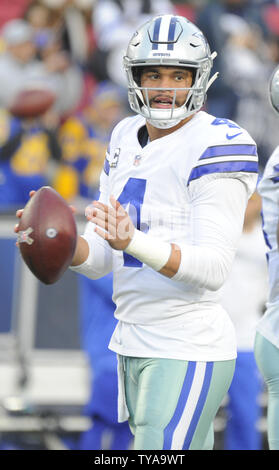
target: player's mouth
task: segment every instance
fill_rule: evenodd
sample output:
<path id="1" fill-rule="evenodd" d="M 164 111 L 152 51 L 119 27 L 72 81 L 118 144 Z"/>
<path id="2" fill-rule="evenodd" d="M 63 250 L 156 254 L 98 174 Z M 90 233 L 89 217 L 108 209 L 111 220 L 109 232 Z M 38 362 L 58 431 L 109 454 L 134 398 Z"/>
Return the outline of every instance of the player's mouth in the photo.
<path id="1" fill-rule="evenodd" d="M 153 107 L 163 109 L 168 109 L 172 108 L 173 104 L 173 99 L 172 97 L 164 96 L 155 96 L 151 101 L 151 107 Z"/>

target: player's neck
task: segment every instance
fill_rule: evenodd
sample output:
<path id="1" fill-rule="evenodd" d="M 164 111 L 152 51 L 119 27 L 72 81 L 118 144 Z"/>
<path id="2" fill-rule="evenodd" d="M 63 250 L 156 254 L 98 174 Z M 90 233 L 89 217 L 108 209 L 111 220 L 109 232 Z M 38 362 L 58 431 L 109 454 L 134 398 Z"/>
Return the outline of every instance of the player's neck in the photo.
<path id="1" fill-rule="evenodd" d="M 259 217 L 250 217 L 250 218 L 246 216 L 245 220 L 244 221 L 243 230 L 245 233 L 249 233 L 253 231 L 257 224 L 259 219 Z"/>
<path id="2" fill-rule="evenodd" d="M 146 122 L 146 126 L 148 131 L 150 141 L 152 141 L 160 138 L 170 134 L 174 132 L 183 126 L 189 121 L 193 118 L 194 115 L 191 115 L 178 123 L 177 125 L 168 129 L 160 129 L 155 127 L 148 122 Z"/>

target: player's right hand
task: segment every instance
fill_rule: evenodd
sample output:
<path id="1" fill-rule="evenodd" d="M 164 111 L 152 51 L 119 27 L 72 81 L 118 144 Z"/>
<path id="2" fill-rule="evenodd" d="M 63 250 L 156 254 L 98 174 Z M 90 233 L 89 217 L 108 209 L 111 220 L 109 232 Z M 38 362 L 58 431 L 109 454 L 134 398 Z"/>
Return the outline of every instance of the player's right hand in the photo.
<path id="1" fill-rule="evenodd" d="M 20 219 L 23 213 L 24 209 L 18 209 L 16 212 L 16 217 Z M 30 198 L 33 197 L 36 192 L 35 190 L 31 190 L 29 193 L 29 196 Z M 16 224 L 14 227 L 14 232 L 16 233 L 18 232 L 18 228 L 19 224 Z M 70 207 L 73 213 L 77 212 L 75 207 L 70 205 L 69 207 Z"/>
<path id="2" fill-rule="evenodd" d="M 18 209 L 16 212 L 16 217 L 20 219 L 23 213 L 24 209 Z M 18 233 L 19 229 L 19 224 L 16 224 L 14 227 L 14 232 L 17 233 Z M 34 195 L 36 191 L 35 190 L 31 190 L 29 193 L 30 198 Z M 16 242 L 16 246 L 19 246 L 18 242 Z"/>
<path id="3" fill-rule="evenodd" d="M 17 218 L 21 218 L 21 217 L 23 213 L 24 209 L 18 209 L 16 212 L 16 216 Z M 30 198 L 34 195 L 36 191 L 35 190 L 31 190 L 29 193 Z M 16 224 L 14 230 L 16 233 L 18 230 L 18 224 Z"/>

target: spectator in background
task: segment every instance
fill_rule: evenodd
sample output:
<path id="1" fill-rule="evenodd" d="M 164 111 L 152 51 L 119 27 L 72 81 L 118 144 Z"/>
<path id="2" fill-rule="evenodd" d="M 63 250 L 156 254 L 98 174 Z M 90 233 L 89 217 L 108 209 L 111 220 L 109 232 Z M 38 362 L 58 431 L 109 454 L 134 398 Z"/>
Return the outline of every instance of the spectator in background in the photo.
<path id="1" fill-rule="evenodd" d="M 94 46 L 93 32 L 91 22 L 92 0 L 82 0 L 54 2 L 47 0 L 33 0 L 30 4 L 25 13 L 25 18 L 32 26 L 35 32 L 35 38 L 40 54 L 44 56 L 49 55 L 50 49 L 57 57 L 59 52 L 60 57 L 59 62 L 71 59 L 73 76 L 73 64 L 78 65 L 79 69 L 81 73 L 82 85 L 71 86 L 70 89 L 71 94 L 82 89 L 82 93 L 78 105 L 74 111 L 83 109 L 88 103 L 96 82 L 95 78 L 90 71 L 88 67 L 88 61 Z M 54 41 L 58 50 L 54 51 Z"/>
<path id="2" fill-rule="evenodd" d="M 60 48 L 59 39 L 52 35 L 46 43 L 47 52 L 41 60 L 36 59 L 36 54 L 38 51 L 34 38 L 33 28 L 29 23 L 21 19 L 15 19 L 5 24 L 2 33 L 7 48 L 5 53 L 0 57 L 0 106 L 8 108 L 18 92 L 27 86 L 46 87 L 50 88 L 55 94 L 57 98 L 55 104 L 55 108 L 60 118 L 65 114 L 71 112 L 77 107 L 82 95 L 82 88 L 83 84 L 81 71 Z"/>
<path id="3" fill-rule="evenodd" d="M 36 43 L 40 41 L 42 35 L 43 35 L 44 31 L 48 31 L 52 26 L 55 20 L 54 16 L 51 10 L 47 6 L 47 5 L 42 2 L 38 0 L 30 1 L 24 13 L 24 19 L 32 26 L 34 34 L 34 38 Z"/>
<path id="4" fill-rule="evenodd" d="M 225 17 L 223 27 L 227 34 L 227 41 L 223 49 L 224 76 L 227 83 L 234 93 L 237 98 L 235 109 L 235 120 L 249 131 L 257 143 L 258 149 L 260 168 L 262 173 L 269 155 L 276 144 L 277 127 L 274 121 L 273 111 L 269 105 L 267 88 L 262 85 L 268 82 L 274 63 L 271 59 L 268 47 L 268 43 L 264 41 L 263 36 L 259 30 L 255 30 L 248 22 L 239 16 L 230 14 Z M 260 113 L 257 111 L 261 109 Z"/>
<path id="5" fill-rule="evenodd" d="M 0 107 L 8 108 L 15 97 L 22 87 L 37 80 L 41 75 L 41 64 L 36 58 L 36 46 L 33 40 L 33 33 L 32 29 L 28 23 L 21 19 L 15 19 L 5 24 L 2 30 L 2 35 L 6 49 L 4 53 L 0 57 Z"/>
<path id="6" fill-rule="evenodd" d="M 217 71 L 220 73 L 218 80 L 218 84 L 213 84 L 208 95 L 207 104 L 207 108 L 208 112 L 216 116 L 236 120 L 236 114 L 237 96 L 234 89 L 226 78 L 226 67 L 225 63 L 226 55 L 226 51 L 225 47 L 228 37 L 226 26 L 230 21 L 231 15 L 236 15 L 246 20 L 255 30 L 263 33 L 265 38 L 267 31 L 265 23 L 262 16 L 262 7 L 248 0 L 216 0 L 211 2 L 207 2 L 197 13 L 195 23 L 204 33 L 212 50 L 216 50 L 218 54 L 214 62 L 213 73 Z"/>
<path id="7" fill-rule="evenodd" d="M 56 135 L 56 128 L 63 117 L 77 106 L 81 96 L 82 86 L 81 74 L 78 68 L 71 63 L 70 58 L 65 56 L 60 49 L 59 41 L 50 33 L 48 40 L 40 50 L 41 58 L 37 57 L 38 49 L 34 39 L 33 27 L 26 21 L 22 19 L 15 19 L 5 23 L 2 34 L 7 49 L 0 57 L 0 106 L 2 110 L 1 124 L 3 131 L 0 150 L 0 202 L 1 210 L 7 210 L 27 202 L 29 191 L 49 183 L 52 177 L 53 163 L 57 163 L 60 157 L 60 150 Z M 29 87 L 47 88 L 54 92 L 56 100 L 52 108 L 44 115 L 32 120 L 26 118 L 20 119 L 14 117 L 7 112 L 20 91 Z"/>
<path id="8" fill-rule="evenodd" d="M 75 205 L 79 206 L 78 202 L 75 198 L 80 197 L 92 200 L 98 196 L 99 178 L 104 162 L 105 155 L 109 140 L 110 134 L 116 122 L 127 113 L 126 102 L 123 97 L 121 89 L 110 82 L 100 82 L 95 90 L 91 99 L 91 103 L 81 112 L 70 117 L 61 125 L 59 132 L 59 138 L 62 151 L 62 157 L 61 164 L 54 178 L 53 183 L 57 191 L 66 199 L 70 201 L 75 200 Z M 84 199 L 82 203 L 84 207 Z"/>
<path id="9" fill-rule="evenodd" d="M 68 112 L 76 105 L 80 95 L 79 80 L 69 78 L 69 70 L 61 70 L 61 64 L 43 62 L 37 58 L 37 48 L 34 41 L 33 28 L 24 19 L 15 19 L 5 23 L 2 33 L 6 48 L 5 52 L 0 56 L 0 98 L 2 135 L 0 151 L 0 210 L 7 210 L 19 205 L 23 205 L 27 202 L 30 189 L 36 189 L 50 182 L 52 175 L 53 164 L 59 160 L 60 152 L 55 129 L 63 115 Z M 10 114 L 8 110 L 21 90 L 31 87 L 47 88 L 53 90 L 56 98 L 53 108 L 44 115 L 33 119 L 27 118 L 19 119 Z M 74 92 L 74 96 L 69 90 L 76 83 L 78 88 Z"/>
<path id="10" fill-rule="evenodd" d="M 39 34 L 38 37 L 43 39 L 44 32 L 45 28 L 50 28 L 54 33 L 58 35 L 62 43 L 63 48 L 71 57 L 73 61 L 81 65 L 87 62 L 89 52 L 90 42 L 88 35 L 88 20 L 91 16 L 92 6 L 95 0 L 32 0 L 25 11 L 25 17 L 35 28 Z"/>
<path id="11" fill-rule="evenodd" d="M 104 80 L 108 79 L 120 86 L 126 87 L 126 80 L 122 64 L 122 59 L 127 46 L 127 38 L 132 36 L 137 27 L 152 17 L 161 14 L 174 13 L 174 7 L 169 0 L 96 0 L 93 9 L 92 23 L 96 38 L 96 48 L 91 60 L 91 70 L 98 80 Z"/>
<path id="12" fill-rule="evenodd" d="M 58 36 L 53 31 L 45 32 L 44 42 L 42 42 L 39 48 L 40 56 L 46 70 L 50 86 L 56 91 L 57 99 L 54 108 L 60 117 L 64 118 L 73 113 L 79 105 L 83 91 L 83 79 L 82 72 L 78 66 L 73 63 L 69 54 L 62 49 L 62 44 Z"/>
<path id="13" fill-rule="evenodd" d="M 254 356 L 254 342 L 257 324 L 264 311 L 264 307 L 267 297 L 268 282 L 265 252 L 265 244 L 261 226 L 260 212 L 261 208 L 261 197 L 255 192 L 248 202 L 242 235 L 230 275 L 220 292 L 222 305 L 230 315 L 236 329 L 238 353 L 234 377 L 228 393 L 229 401 L 227 407 L 227 423 L 225 431 L 224 446 L 225 450 L 262 450 L 262 438 L 258 425 L 262 410 L 260 400 L 260 396 L 263 390 L 263 382 L 258 371 Z"/>
<path id="14" fill-rule="evenodd" d="M 19 119 L 14 117 L 4 109 L 0 109 L 0 211 L 5 211 L 12 210 L 16 207 L 25 205 L 29 199 L 29 193 L 31 189 L 38 190 L 42 185 L 50 184 L 52 177 L 53 165 L 57 164 L 60 158 L 60 149 L 55 132 L 47 128 L 40 119 Z"/>

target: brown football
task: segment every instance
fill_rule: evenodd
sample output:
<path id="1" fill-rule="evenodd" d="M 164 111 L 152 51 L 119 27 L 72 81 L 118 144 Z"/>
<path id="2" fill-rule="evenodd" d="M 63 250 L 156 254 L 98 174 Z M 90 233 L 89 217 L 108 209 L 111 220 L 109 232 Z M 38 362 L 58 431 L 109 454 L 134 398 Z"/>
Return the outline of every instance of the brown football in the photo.
<path id="1" fill-rule="evenodd" d="M 46 284 L 52 284 L 59 280 L 70 264 L 74 254 L 77 238 L 77 229 L 75 219 L 72 211 L 65 200 L 51 187 L 45 186 L 39 189 L 30 199 L 26 205 L 19 222 L 18 241 L 20 251 L 23 259 L 34 275 L 42 282 Z"/>
<path id="2" fill-rule="evenodd" d="M 34 118 L 38 117 L 46 112 L 54 103 L 56 98 L 54 94 L 50 90 L 44 89 L 26 89 L 19 92 L 14 99 L 9 109 L 10 113 L 19 118 Z"/>

